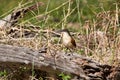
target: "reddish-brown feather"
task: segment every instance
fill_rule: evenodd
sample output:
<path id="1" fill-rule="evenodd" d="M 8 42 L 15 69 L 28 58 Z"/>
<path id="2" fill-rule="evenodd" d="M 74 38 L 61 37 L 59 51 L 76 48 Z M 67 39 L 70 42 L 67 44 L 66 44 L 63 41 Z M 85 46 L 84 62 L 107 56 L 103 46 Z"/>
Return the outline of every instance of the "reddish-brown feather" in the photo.
<path id="1" fill-rule="evenodd" d="M 76 43 L 74 39 L 72 38 L 71 42 L 74 47 L 76 47 Z"/>

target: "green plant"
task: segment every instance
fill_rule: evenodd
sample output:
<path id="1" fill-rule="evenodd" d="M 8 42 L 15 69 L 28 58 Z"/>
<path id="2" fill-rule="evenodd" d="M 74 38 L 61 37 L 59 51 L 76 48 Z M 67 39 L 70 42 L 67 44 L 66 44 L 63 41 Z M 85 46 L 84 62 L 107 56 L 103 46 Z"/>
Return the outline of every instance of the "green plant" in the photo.
<path id="1" fill-rule="evenodd" d="M 6 76 L 7 74 L 6 70 L 2 71 L 0 71 L 0 78 L 2 76 Z"/>
<path id="2" fill-rule="evenodd" d="M 70 75 L 66 75 L 63 73 L 59 74 L 59 75 L 62 79 L 63 80 L 69 80 L 71 78 Z"/>

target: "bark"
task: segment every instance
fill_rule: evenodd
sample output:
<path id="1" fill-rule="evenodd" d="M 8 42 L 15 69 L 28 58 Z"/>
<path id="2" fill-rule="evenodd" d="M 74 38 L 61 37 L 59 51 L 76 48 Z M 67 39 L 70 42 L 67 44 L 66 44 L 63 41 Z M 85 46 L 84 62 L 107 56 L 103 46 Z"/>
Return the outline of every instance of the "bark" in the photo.
<path id="1" fill-rule="evenodd" d="M 60 51 L 49 53 L 51 54 L 46 53 L 46 48 L 38 51 L 23 47 L 19 47 L 7 45 L 0 45 L 0 64 L 4 65 L 5 64 L 9 65 L 9 67 L 17 67 L 22 65 L 23 66 L 32 67 L 33 64 L 35 67 L 35 69 L 40 69 L 38 70 L 46 71 L 46 72 L 54 74 L 64 72 L 67 74 L 71 74 L 78 77 L 79 79 L 92 80 L 119 80 L 120 76 L 119 74 L 120 72 L 119 67 L 117 67 L 106 65 L 101 65 L 98 63 L 92 60 L 79 55 L 80 54 L 75 53 L 71 54 L 66 54 L 63 52 L 58 52 Z"/>

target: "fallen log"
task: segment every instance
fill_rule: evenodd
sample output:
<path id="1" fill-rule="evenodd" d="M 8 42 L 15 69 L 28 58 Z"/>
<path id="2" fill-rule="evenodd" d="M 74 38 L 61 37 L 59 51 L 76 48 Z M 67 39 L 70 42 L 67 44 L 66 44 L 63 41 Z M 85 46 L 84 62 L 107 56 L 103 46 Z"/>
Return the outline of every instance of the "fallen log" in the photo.
<path id="1" fill-rule="evenodd" d="M 119 80 L 120 76 L 120 72 L 119 67 L 116 67 L 108 65 L 101 65 L 98 63 L 92 60 L 79 55 L 80 54 L 73 53 L 73 55 L 69 54 L 65 54 L 64 52 L 60 52 L 58 51 L 53 54 L 52 52 L 50 56 L 47 52 L 46 54 L 46 49 L 41 49 L 43 50 L 38 51 L 23 47 L 12 46 L 8 45 L 2 45 L 1 43 L 0 48 L 0 63 L 1 65 L 6 64 L 10 66 L 8 67 L 17 67 L 23 65 L 28 67 L 32 67 L 30 66 L 34 65 L 35 69 L 38 69 L 42 71 L 46 71 L 46 72 L 54 74 L 64 72 L 64 73 L 73 75 L 78 77 L 78 80 L 80 79 L 91 80 Z"/>

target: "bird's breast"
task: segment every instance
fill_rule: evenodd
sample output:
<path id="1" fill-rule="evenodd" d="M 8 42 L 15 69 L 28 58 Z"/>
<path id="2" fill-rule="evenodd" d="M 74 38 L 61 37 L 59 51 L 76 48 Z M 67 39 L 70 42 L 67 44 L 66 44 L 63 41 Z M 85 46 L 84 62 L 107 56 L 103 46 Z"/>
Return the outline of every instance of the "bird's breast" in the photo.
<path id="1" fill-rule="evenodd" d="M 63 36 L 62 42 L 64 46 L 65 45 L 67 47 L 68 47 L 72 46 L 71 41 L 71 37 L 69 36 Z"/>

